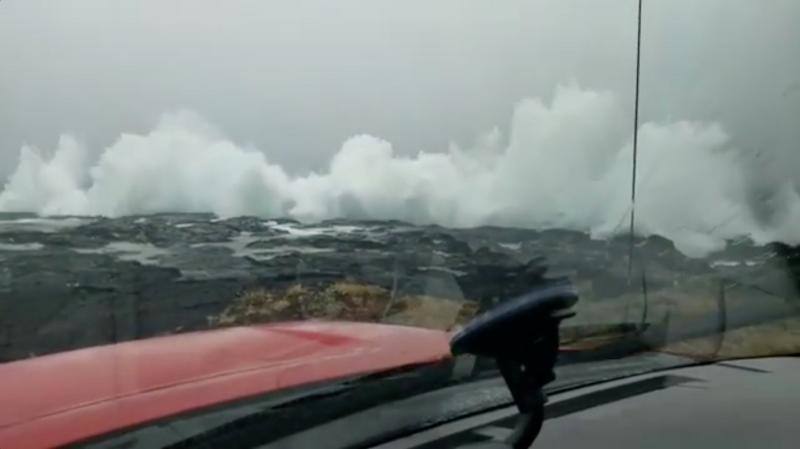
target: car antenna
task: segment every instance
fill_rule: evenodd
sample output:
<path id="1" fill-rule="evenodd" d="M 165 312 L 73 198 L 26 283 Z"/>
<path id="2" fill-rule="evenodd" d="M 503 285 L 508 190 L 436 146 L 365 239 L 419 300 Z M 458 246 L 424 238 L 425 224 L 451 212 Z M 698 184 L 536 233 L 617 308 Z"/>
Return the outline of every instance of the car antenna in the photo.
<path id="1" fill-rule="evenodd" d="M 638 0 L 637 32 L 636 51 L 635 78 L 634 110 L 633 133 L 632 163 L 631 196 L 629 233 L 628 272 L 628 279 L 630 283 L 633 265 L 634 241 L 635 215 L 638 151 L 638 133 L 639 113 L 640 79 L 641 40 L 642 18 L 642 0 Z"/>

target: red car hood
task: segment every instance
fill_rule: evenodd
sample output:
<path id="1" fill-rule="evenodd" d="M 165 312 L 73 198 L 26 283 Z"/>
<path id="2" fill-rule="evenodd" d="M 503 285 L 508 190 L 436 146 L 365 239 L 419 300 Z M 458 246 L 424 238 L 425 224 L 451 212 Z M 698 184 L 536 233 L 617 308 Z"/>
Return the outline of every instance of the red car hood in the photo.
<path id="1" fill-rule="evenodd" d="M 299 322 L 216 330 L 182 334 L 77 350 L 0 365 L 0 447 L 35 448 L 59 446 L 161 418 L 231 401 L 303 384 L 412 365 L 436 362 L 449 357 L 448 335 L 443 332 L 407 327 L 357 323 Z"/>

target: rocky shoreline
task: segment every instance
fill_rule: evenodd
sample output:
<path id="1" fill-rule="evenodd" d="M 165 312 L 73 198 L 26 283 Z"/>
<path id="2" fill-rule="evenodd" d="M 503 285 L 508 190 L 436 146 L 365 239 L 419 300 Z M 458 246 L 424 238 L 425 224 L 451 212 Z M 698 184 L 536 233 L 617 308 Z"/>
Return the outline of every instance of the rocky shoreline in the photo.
<path id="1" fill-rule="evenodd" d="M 683 256 L 668 239 L 657 237 L 636 239 L 633 271 L 628 275 L 628 239 L 595 240 L 580 232 L 557 230 L 541 231 L 491 227 L 448 229 L 437 226 L 416 226 L 402 222 L 335 220 L 304 225 L 293 220 L 246 217 L 220 219 L 208 214 L 167 214 L 110 219 L 79 217 L 41 218 L 25 214 L 0 214 L 0 362 L 94 345 L 245 322 L 262 322 L 281 319 L 358 319 L 445 328 L 455 326 L 491 304 L 526 291 L 552 277 L 568 276 L 577 284 L 582 296 L 577 323 L 591 323 L 640 320 L 662 322 L 666 316 L 677 330 L 676 317 L 691 317 L 691 308 L 699 309 L 697 325 L 706 326 L 717 317 L 713 312 L 721 287 L 727 294 L 729 322 L 752 316 L 755 305 L 766 314 L 788 314 L 797 296 L 796 272 L 800 263 L 796 249 L 779 245 L 756 246 L 747 241 L 732 242 L 724 251 L 700 259 Z"/>

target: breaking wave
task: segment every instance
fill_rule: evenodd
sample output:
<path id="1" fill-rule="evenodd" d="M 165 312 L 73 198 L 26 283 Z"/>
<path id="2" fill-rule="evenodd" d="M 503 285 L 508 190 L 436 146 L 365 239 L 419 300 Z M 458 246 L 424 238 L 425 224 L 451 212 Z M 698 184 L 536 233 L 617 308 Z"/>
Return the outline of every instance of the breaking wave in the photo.
<path id="1" fill-rule="evenodd" d="M 235 145 L 190 111 L 166 114 L 152 131 L 144 135 L 123 134 L 94 161 L 89 160 L 86 149 L 69 136 L 63 136 L 49 158 L 33 147 L 22 147 L 18 165 L 0 194 L 0 211 L 32 211 L 44 215 L 98 215 L 115 216 L 164 212 L 212 212 L 222 216 L 250 215 L 287 216 L 309 221 L 338 217 L 394 219 L 451 226 L 497 225 L 582 230 L 600 237 L 627 231 L 631 177 L 631 122 L 612 93 L 571 86 L 558 86 L 550 103 L 532 97 L 516 104 L 507 137 L 495 128 L 467 149 L 453 145 L 440 153 L 421 152 L 411 157 L 395 154 L 390 143 L 374 136 L 360 135 L 347 139 L 324 171 L 294 177 L 268 159 L 264 152 Z M 642 235 L 659 234 L 671 238 L 686 254 L 703 254 L 723 246 L 726 239 L 748 236 L 757 241 L 800 241 L 800 197 L 791 181 L 777 187 L 773 207 L 783 212 L 780 219 L 767 226 L 755 219 L 748 205 L 747 165 L 720 124 L 679 121 L 667 123 L 644 123 L 640 129 L 637 216 L 637 232 Z"/>

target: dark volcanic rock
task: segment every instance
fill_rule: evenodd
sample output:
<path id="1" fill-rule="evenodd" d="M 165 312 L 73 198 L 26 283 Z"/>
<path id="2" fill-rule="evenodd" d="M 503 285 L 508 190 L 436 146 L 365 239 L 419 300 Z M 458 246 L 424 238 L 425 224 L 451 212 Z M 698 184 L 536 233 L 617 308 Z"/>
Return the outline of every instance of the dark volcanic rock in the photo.
<path id="1" fill-rule="evenodd" d="M 567 276 L 577 283 L 585 302 L 604 301 L 641 293 L 643 276 L 652 291 L 671 288 L 687 279 L 710 279 L 697 284 L 715 285 L 712 278 L 731 275 L 764 289 L 776 287 L 787 266 L 797 274 L 797 250 L 790 247 L 757 248 L 741 242 L 728 253 L 712 257 L 739 260 L 736 266 L 712 269 L 711 260 L 687 258 L 669 240 L 659 237 L 636 239 L 631 281 L 628 264 L 628 239 L 593 240 L 587 234 L 571 231 L 482 227 L 471 229 L 448 229 L 437 226 L 414 226 L 404 222 L 364 220 L 332 220 L 307 226 L 288 219 L 269 220 L 253 217 L 219 219 L 207 214 L 167 214 L 119 218 L 41 219 L 28 215 L 0 214 L 0 361 L 106 343 L 205 328 L 242 293 L 252 290 L 284 291 L 296 285 L 325 288 L 344 279 L 399 294 L 475 301 L 485 307 L 523 293 L 553 277 Z M 756 265 L 750 259 L 763 254 Z"/>

